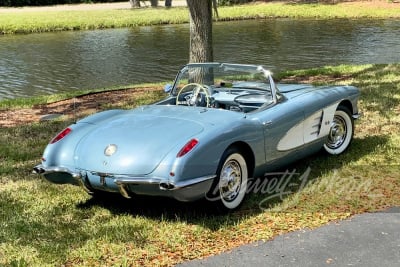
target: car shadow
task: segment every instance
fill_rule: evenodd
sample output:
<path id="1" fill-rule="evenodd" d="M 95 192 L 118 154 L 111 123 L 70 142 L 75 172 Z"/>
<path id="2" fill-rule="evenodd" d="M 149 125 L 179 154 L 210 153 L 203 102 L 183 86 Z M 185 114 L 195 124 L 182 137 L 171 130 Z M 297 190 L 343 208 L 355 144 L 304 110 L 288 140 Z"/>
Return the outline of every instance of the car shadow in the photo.
<path id="1" fill-rule="evenodd" d="M 118 194 L 111 193 L 109 194 L 105 194 L 100 197 L 94 196 L 85 201 L 78 204 L 77 207 L 80 209 L 89 209 L 95 206 L 104 208 L 116 215 L 128 214 L 135 217 L 138 216 L 145 217 L 157 221 L 182 221 L 193 224 L 200 224 L 208 228 L 217 230 L 219 227 L 218 221 L 223 220 L 227 216 L 228 212 L 220 208 L 213 203 L 203 199 L 191 202 L 181 202 L 171 198 L 163 197 L 136 195 L 129 199 L 125 198 Z"/>
<path id="2" fill-rule="evenodd" d="M 143 216 L 158 221 L 176 221 L 178 220 L 193 224 L 200 224 L 212 230 L 217 230 L 223 225 L 230 224 L 234 224 L 242 218 L 258 214 L 264 211 L 260 207 L 260 201 L 264 201 L 263 206 L 267 208 L 278 205 L 288 197 L 300 191 L 306 187 L 308 183 L 320 179 L 321 174 L 335 170 L 358 160 L 364 156 L 374 152 L 378 146 L 381 146 L 388 142 L 388 138 L 384 136 L 366 136 L 361 138 L 354 138 L 352 144 L 346 152 L 337 156 L 331 156 L 322 151 L 306 158 L 289 165 L 284 170 L 279 170 L 275 173 L 290 173 L 293 169 L 293 173 L 300 174 L 307 173 L 307 184 L 294 190 L 286 191 L 278 197 L 270 197 L 277 193 L 276 191 L 266 192 L 255 192 L 250 190 L 243 204 L 239 209 L 232 212 L 228 212 L 222 209 L 214 202 L 208 201 L 204 199 L 192 202 L 182 202 L 172 199 L 163 197 L 145 196 L 136 195 L 129 199 L 124 198 L 118 194 L 104 194 L 99 197 L 93 197 L 76 205 L 80 209 L 89 209 L 95 206 L 104 208 L 115 214 L 129 214 L 133 216 Z"/>
<path id="3" fill-rule="evenodd" d="M 328 155 L 324 150 L 298 161 L 272 173 L 266 173 L 265 177 L 258 178 L 256 185 L 251 185 L 248 194 L 250 200 L 249 208 L 257 207 L 261 210 L 269 209 L 276 207 L 286 199 L 303 190 L 310 184 L 321 180 L 323 175 L 332 173 L 344 167 L 350 166 L 353 163 L 358 161 L 366 155 L 374 153 L 378 147 L 382 147 L 389 141 L 389 137 L 385 136 L 363 136 L 365 137 L 354 138 L 350 146 L 347 151 L 340 155 Z M 353 169 L 360 168 L 361 171 L 366 171 L 369 166 L 365 165 L 354 165 Z M 354 178 L 359 174 L 353 173 Z M 370 166 L 376 170 L 377 166 Z M 353 183 L 350 179 L 348 183 Z M 351 187 L 353 184 L 349 184 Z"/>

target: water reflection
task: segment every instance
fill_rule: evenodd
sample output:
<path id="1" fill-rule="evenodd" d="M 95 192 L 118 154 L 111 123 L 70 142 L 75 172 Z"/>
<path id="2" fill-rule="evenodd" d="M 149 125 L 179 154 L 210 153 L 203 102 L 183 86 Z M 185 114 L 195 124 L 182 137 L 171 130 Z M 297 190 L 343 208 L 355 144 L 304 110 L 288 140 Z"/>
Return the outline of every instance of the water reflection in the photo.
<path id="1" fill-rule="evenodd" d="M 5 36 L 0 36 L 0 99 L 47 94 L 77 89 L 97 88 L 145 82 L 162 81 L 173 78 L 179 67 L 188 61 L 189 25 L 169 25 L 167 26 L 141 27 L 130 29 L 120 29 Z M 298 20 L 283 19 L 275 20 L 226 22 L 214 24 L 214 55 L 216 61 L 263 64 L 275 71 L 350 63 L 358 64 L 400 62 L 400 20 Z"/>

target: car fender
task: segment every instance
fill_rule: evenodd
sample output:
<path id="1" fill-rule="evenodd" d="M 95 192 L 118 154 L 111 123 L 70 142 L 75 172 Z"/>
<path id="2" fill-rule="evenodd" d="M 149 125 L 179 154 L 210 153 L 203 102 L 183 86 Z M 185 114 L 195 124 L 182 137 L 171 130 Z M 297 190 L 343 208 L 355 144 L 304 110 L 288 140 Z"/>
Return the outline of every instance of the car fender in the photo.
<path id="1" fill-rule="evenodd" d="M 184 156 L 179 158 L 176 156 L 179 150 L 185 145 L 188 140 L 180 144 L 174 151 L 169 154 L 153 173 L 156 176 L 163 173 L 170 173 L 167 182 L 175 184 L 200 177 L 204 177 L 215 176 L 222 156 L 226 149 L 228 149 L 231 145 L 239 142 L 247 144 L 250 148 L 255 158 L 259 158 L 264 159 L 264 143 L 261 125 L 257 121 L 253 121 L 243 118 L 241 121 L 230 123 L 230 125 L 211 126 L 207 128 L 200 134 L 195 137 L 199 142 L 194 149 Z"/>

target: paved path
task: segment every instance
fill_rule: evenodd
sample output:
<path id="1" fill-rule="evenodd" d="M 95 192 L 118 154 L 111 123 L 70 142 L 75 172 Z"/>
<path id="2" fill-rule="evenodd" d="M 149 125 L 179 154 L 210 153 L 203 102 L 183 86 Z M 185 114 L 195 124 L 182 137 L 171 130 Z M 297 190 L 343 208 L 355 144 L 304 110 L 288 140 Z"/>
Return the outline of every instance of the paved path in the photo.
<path id="1" fill-rule="evenodd" d="M 85 10 L 99 10 L 122 9 L 131 9 L 130 1 L 122 1 L 124 2 L 107 3 L 85 4 L 74 4 L 58 5 L 50 6 L 28 7 L 13 8 L 5 7 L 0 7 L 0 12 L 13 13 L 26 12 L 49 11 L 55 11 L 59 10 L 62 11 Z M 186 6 L 186 0 L 172 0 L 172 7 L 181 6 Z M 150 6 L 150 1 L 141 1 L 141 6 Z M 159 6 L 164 6 L 165 2 L 163 1 L 159 1 Z"/>
<path id="2" fill-rule="evenodd" d="M 298 231 L 286 234 L 267 242 L 259 242 L 243 246 L 222 254 L 201 260 L 196 260 L 177 265 L 181 267 L 207 266 L 211 267 L 236 266 L 304 266 L 361 266 L 366 267 L 371 266 L 400 267 L 400 206 L 382 212 L 361 214 L 337 223 L 332 223 L 314 230 Z"/>

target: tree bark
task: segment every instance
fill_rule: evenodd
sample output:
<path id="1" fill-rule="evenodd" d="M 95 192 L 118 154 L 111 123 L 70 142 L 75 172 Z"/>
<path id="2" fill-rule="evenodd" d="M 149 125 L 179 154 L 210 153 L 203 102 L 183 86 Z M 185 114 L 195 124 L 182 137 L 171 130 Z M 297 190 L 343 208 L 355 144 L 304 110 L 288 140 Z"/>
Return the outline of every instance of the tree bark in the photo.
<path id="1" fill-rule="evenodd" d="M 187 0 L 187 4 L 190 12 L 190 49 L 189 62 L 193 63 L 196 62 L 213 62 L 212 31 L 212 0 Z"/>

